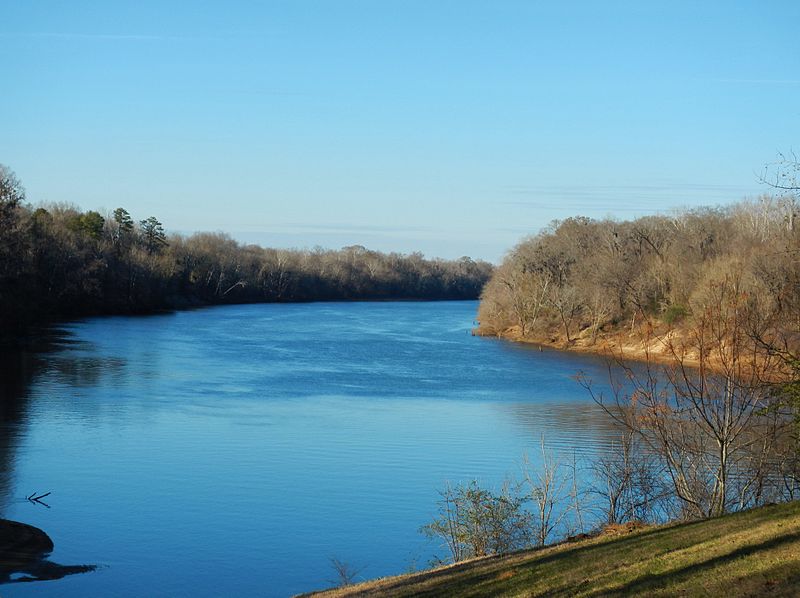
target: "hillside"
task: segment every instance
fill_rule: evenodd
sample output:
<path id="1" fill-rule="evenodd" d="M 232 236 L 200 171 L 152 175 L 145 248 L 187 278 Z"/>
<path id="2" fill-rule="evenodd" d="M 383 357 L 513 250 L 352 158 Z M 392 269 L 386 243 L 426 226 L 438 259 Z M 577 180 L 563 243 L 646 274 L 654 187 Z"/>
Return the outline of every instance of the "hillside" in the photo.
<path id="1" fill-rule="evenodd" d="M 607 345 L 630 345 L 634 352 L 641 349 L 642 327 L 656 326 L 656 336 L 685 325 L 693 328 L 701 318 L 720 320 L 733 303 L 752 328 L 767 336 L 778 335 L 793 347 L 800 302 L 797 261 L 800 237 L 794 224 L 795 202 L 789 198 L 778 199 L 765 197 L 753 202 L 742 202 L 728 207 L 687 210 L 668 216 L 648 216 L 629 221 L 597 220 L 577 216 L 554 224 L 536 236 L 521 241 L 494 272 L 481 295 L 478 333 L 566 348 L 602 352 Z"/>
<path id="2" fill-rule="evenodd" d="M 649 528 L 620 537 L 607 535 L 577 543 L 560 545 L 540 550 L 526 551 L 503 557 L 488 557 L 420 573 L 383 579 L 343 588 L 312 594 L 319 597 L 374 596 L 604 596 L 631 595 L 664 596 L 684 595 L 697 596 L 796 596 L 800 591 L 800 501 L 786 504 L 769 506 L 693 523 Z"/>

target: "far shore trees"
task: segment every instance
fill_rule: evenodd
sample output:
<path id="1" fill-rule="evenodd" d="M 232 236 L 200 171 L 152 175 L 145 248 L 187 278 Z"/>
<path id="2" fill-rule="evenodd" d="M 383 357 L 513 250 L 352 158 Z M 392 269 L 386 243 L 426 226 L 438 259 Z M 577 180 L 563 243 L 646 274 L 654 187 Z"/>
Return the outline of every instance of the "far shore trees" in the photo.
<path id="1" fill-rule="evenodd" d="M 764 196 L 722 208 L 698 208 L 674 212 L 667 216 L 648 216 L 629 221 L 571 218 L 556 222 L 540 233 L 519 243 L 499 266 L 482 292 L 479 316 L 480 332 L 546 343 L 589 346 L 607 340 L 626 342 L 625 334 L 635 340 L 643 324 L 675 326 L 692 318 L 692 302 L 713 269 L 734 259 L 750 292 L 774 302 L 779 312 L 800 313 L 797 260 L 800 255 L 800 231 L 795 224 L 797 204 L 796 162 L 783 163 L 780 172 L 772 176 L 772 186 L 779 185 L 780 196 Z"/>
<path id="2" fill-rule="evenodd" d="M 0 313 L 7 312 L 12 309 L 15 304 L 22 299 L 23 294 L 20 287 L 23 270 L 17 257 L 24 248 L 25 236 L 21 227 L 20 204 L 25 200 L 25 191 L 15 174 L 5 166 L 0 165 Z"/>
<path id="3" fill-rule="evenodd" d="M 105 216 L 64 204 L 27 206 L 23 187 L 10 169 L 0 165 L 0 336 L 13 336 L 24 326 L 53 318 L 110 313 L 142 313 L 191 306 L 228 303 L 411 299 L 476 299 L 494 267 L 490 264 L 464 257 L 457 260 L 424 259 L 421 254 L 384 254 L 355 245 L 338 250 L 273 249 L 241 244 L 222 233 L 199 233 L 191 236 L 167 235 L 161 222 L 154 215 L 137 221 L 121 206 Z"/>

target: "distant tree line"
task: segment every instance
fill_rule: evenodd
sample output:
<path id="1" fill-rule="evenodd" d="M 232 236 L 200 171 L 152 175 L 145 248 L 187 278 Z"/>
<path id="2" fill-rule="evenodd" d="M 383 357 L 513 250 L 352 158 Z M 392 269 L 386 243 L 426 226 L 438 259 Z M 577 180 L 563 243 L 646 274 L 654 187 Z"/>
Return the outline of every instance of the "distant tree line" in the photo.
<path id="1" fill-rule="evenodd" d="M 287 250 L 240 244 L 223 233 L 200 233 L 189 236 L 167 235 L 156 216 L 137 221 L 122 207 L 107 215 L 62 204 L 35 207 L 26 203 L 23 187 L 12 171 L 0 164 L 0 329 L 7 334 L 28 324 L 52 318 L 111 313 L 142 313 L 190 306 L 228 303 L 406 299 L 476 299 L 492 271 L 492 265 L 465 257 L 455 260 L 425 259 L 422 254 L 379 253 L 357 245 L 340 249 Z"/>

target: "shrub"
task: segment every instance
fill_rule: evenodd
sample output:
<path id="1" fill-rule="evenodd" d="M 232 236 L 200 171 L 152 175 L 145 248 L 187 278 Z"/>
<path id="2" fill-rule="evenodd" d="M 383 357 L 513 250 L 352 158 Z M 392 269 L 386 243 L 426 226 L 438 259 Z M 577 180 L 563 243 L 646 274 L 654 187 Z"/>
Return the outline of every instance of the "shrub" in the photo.
<path id="1" fill-rule="evenodd" d="M 664 311 L 662 318 L 665 323 L 671 325 L 685 318 L 689 313 L 686 307 L 678 304 L 674 304 L 667 307 Z"/>
<path id="2" fill-rule="evenodd" d="M 475 480 L 466 485 L 448 486 L 441 492 L 438 515 L 430 524 L 423 526 L 421 531 L 429 537 L 437 537 L 443 540 L 449 552 L 452 562 L 457 562 L 468 558 L 496 554 L 502 554 L 529 546 L 530 540 L 531 515 L 522 508 L 527 498 L 522 496 L 517 486 L 506 483 L 499 493 L 480 487 Z"/>

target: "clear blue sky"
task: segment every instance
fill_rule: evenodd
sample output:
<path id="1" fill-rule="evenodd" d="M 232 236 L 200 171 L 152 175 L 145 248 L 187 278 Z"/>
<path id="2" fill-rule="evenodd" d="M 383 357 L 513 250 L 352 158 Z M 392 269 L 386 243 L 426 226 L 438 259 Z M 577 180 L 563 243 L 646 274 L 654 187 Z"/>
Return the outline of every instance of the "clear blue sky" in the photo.
<path id="1" fill-rule="evenodd" d="M 33 202 L 71 202 L 85 209 L 109 210 L 122 205 L 138 220 L 154 214 L 172 231 L 223 230 L 240 240 L 284 247 L 363 245 L 375 248 L 447 257 L 469 255 L 495 261 L 516 242 L 554 219 L 575 215 L 630 217 L 685 206 L 727 203 L 762 192 L 756 173 L 780 151 L 800 148 L 800 1 L 655 2 L 415 1 L 403 0 L 247 2 L 149 1 L 125 2 L 4 1 L 0 21 L 0 57 L 4 81 L 0 102 L 0 161 L 17 172 Z"/>

